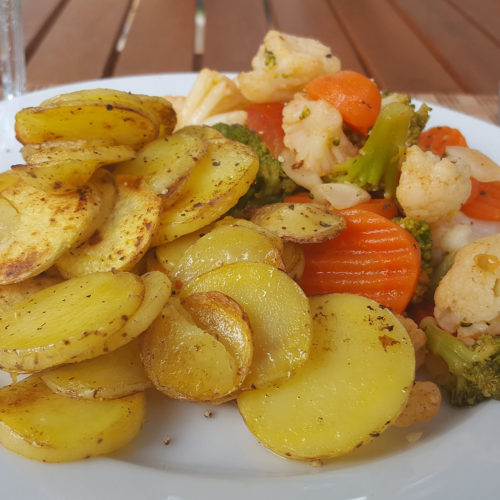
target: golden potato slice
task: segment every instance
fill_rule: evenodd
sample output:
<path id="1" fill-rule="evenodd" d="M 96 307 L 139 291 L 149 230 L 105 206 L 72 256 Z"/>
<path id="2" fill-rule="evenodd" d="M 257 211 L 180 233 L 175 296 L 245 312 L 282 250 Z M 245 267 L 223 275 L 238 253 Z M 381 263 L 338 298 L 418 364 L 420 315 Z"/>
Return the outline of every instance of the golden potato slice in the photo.
<path id="1" fill-rule="evenodd" d="M 266 387 L 288 377 L 306 361 L 310 349 L 311 337 L 311 319 L 308 300 L 299 286 L 282 271 L 268 264 L 245 262 L 239 262 L 217 268 L 190 281 L 181 289 L 181 298 L 196 292 L 218 291 L 234 299 L 243 309 L 249 317 L 254 339 L 254 354 L 250 373 L 244 383 L 245 388 L 254 387 Z"/>
<path id="2" fill-rule="evenodd" d="M 63 281 L 63 278 L 51 275 L 44 272 L 39 275 L 27 279 L 18 283 L 14 283 L 0 286 L 0 314 L 6 311 L 18 303 L 35 293 Z"/>
<path id="3" fill-rule="evenodd" d="M 88 237 L 89 230 L 101 207 L 101 199 L 88 186 L 75 192 L 61 195 L 50 194 L 21 182 L 3 189 L 0 194 L 0 226 L 2 230 L 0 238 L 0 284 L 15 283 L 36 275 L 48 268 L 66 251 L 84 238 Z"/>
<path id="4" fill-rule="evenodd" d="M 33 375 L 18 383 L 0 389 L 0 443 L 9 450 L 31 459 L 46 462 L 63 462 L 77 460 L 110 453 L 119 449 L 130 441 L 139 433 L 145 417 L 145 398 L 143 393 L 118 399 L 102 401 L 96 400 L 92 401 L 66 397 L 55 393 L 46 386 L 39 376 Z"/>
<path id="5" fill-rule="evenodd" d="M 207 234 L 200 238 L 188 248 L 178 262 L 174 275 L 174 286 L 179 289 L 183 284 L 204 273 L 223 265 L 240 261 L 259 262 L 266 263 L 278 268 L 284 268 L 280 252 L 277 247 L 273 245 L 272 241 L 263 234 L 249 227 L 245 227 L 237 224 L 223 225 L 216 227 Z"/>
<path id="6" fill-rule="evenodd" d="M 96 344 L 91 348 L 81 354 L 72 358 L 70 362 L 78 362 L 95 357 L 99 356 L 105 353 L 113 351 L 123 346 L 137 337 L 147 329 L 160 313 L 171 295 L 171 283 L 167 276 L 163 273 L 158 271 L 151 271 L 142 276 L 145 289 L 143 301 L 137 310 L 120 329 L 105 339 L 103 343 Z"/>
<path id="7" fill-rule="evenodd" d="M 154 248 L 156 257 L 159 263 L 172 281 L 175 279 L 175 270 L 178 263 L 188 248 L 193 244 L 201 237 L 208 233 L 214 226 L 211 224 L 191 233 L 187 234 L 172 241 Z"/>
<path id="8" fill-rule="evenodd" d="M 21 153 L 24 159 L 27 164 L 35 164 L 50 161 L 81 160 L 94 160 L 100 162 L 101 165 L 108 165 L 126 161 L 132 159 L 135 155 L 135 150 L 129 146 L 109 144 L 105 141 L 95 140 L 77 140 L 73 141 L 56 141 L 46 142 L 39 144 L 30 144 L 21 148 Z"/>
<path id="9" fill-rule="evenodd" d="M 216 220 L 236 204 L 239 198 L 246 192 L 256 176 L 259 164 L 257 155 L 253 149 L 240 143 L 223 139 L 208 142 L 208 151 L 192 170 L 179 198 L 162 213 L 159 226 L 153 238 L 153 247 L 162 244 L 199 229 Z"/>
<path id="10" fill-rule="evenodd" d="M 290 241 L 286 241 L 283 246 L 282 257 L 287 274 L 293 279 L 297 281 L 302 277 L 305 266 L 305 258 L 303 250 L 301 245 Z"/>
<path id="11" fill-rule="evenodd" d="M 114 399 L 124 397 L 149 388 L 151 384 L 144 371 L 139 353 L 139 339 L 137 339 L 110 353 L 78 363 L 69 364 L 52 369 L 41 374 L 41 378 L 52 391 L 68 396 L 86 399 Z"/>
<path id="12" fill-rule="evenodd" d="M 389 310 L 364 297 L 346 294 L 330 294 L 311 298 L 311 310 L 313 317 L 313 339 L 310 359 L 289 379 L 272 388 L 242 393 L 238 398 L 238 407 L 249 429 L 264 446 L 285 457 L 304 460 L 325 459 L 344 454 L 372 440 L 394 422 L 406 404 L 414 379 L 414 351 L 406 330 Z"/>
<path id="13" fill-rule="evenodd" d="M 237 367 L 237 377 L 236 386 L 239 387 L 249 372 L 253 356 L 252 332 L 248 317 L 236 301 L 219 292 L 199 292 L 186 297 L 181 301 L 182 305 L 190 314 L 197 326 L 208 332 L 223 344 L 236 361 Z"/>
<path id="14" fill-rule="evenodd" d="M 19 177 L 15 175 L 12 171 L 8 171 L 4 172 L 0 172 L 0 192 L 7 188 L 16 184 L 20 181 Z"/>
<path id="15" fill-rule="evenodd" d="M 74 357 L 103 344 L 108 337 L 122 327 L 126 322 L 138 309 L 144 298 L 144 284 L 141 278 L 130 273 L 113 273 L 98 273 L 66 281 L 37 292 L 8 310 L 0 318 L 0 369 L 12 372 L 28 372 L 39 371 L 60 364 L 68 362 Z"/>
<path id="16" fill-rule="evenodd" d="M 199 138 L 178 134 L 153 141 L 149 143 L 137 153 L 135 159 L 125 162 L 117 166 L 113 170 L 115 174 L 121 174 L 141 176 L 149 187 L 157 194 L 162 196 L 165 206 L 166 202 L 172 203 L 187 180 L 191 171 L 205 153 L 207 148 L 206 143 Z"/>
<path id="17" fill-rule="evenodd" d="M 130 270 L 142 257 L 148 249 L 153 234 L 157 226 L 161 208 L 161 200 L 156 194 L 143 184 L 140 178 L 123 176 L 117 176 L 118 196 L 112 212 L 103 225 L 82 245 L 72 248 L 58 259 L 56 265 L 63 276 L 70 278 L 100 271 L 118 270 L 123 271 Z"/>
<path id="18" fill-rule="evenodd" d="M 97 160 L 90 160 L 69 159 L 65 160 L 53 160 L 35 164 L 27 165 L 13 165 L 10 169 L 25 182 L 37 188 L 47 192 L 64 193 L 73 192 L 87 184 L 94 173 L 102 164 Z"/>
<path id="19" fill-rule="evenodd" d="M 157 389 L 173 398 L 200 401 L 216 400 L 237 390 L 240 379 L 237 362 L 222 342 L 210 333 L 197 326 L 193 320 L 180 304 L 177 297 L 172 297 L 143 338 L 141 352 L 141 356 L 146 373 Z"/>
<path id="20" fill-rule="evenodd" d="M 345 229 L 346 225 L 344 217 L 338 213 L 333 213 L 322 205 L 310 203 L 274 203 L 253 209 L 251 218 L 252 222 L 272 231 L 284 240 L 299 243 L 316 243 L 328 240 L 333 238 Z"/>
<path id="21" fill-rule="evenodd" d="M 163 97 L 143 95 L 141 94 L 134 94 L 141 100 L 142 104 L 157 115 L 160 125 L 159 136 L 162 137 L 172 133 L 177 123 L 177 117 L 171 102 Z"/>
<path id="22" fill-rule="evenodd" d="M 138 149 L 148 142 L 158 137 L 160 124 L 158 115 L 149 107 L 144 105 L 140 99 L 129 93 L 105 89 L 94 89 L 75 92 L 55 97 L 45 101 L 40 107 L 22 109 L 16 115 L 15 125 L 16 137 L 22 144 L 38 144 L 49 141 L 98 140 L 105 140 L 114 144 L 125 145 Z"/>
<path id="23" fill-rule="evenodd" d="M 175 134 L 182 134 L 191 136 L 199 138 L 205 141 L 210 141 L 214 139 L 220 139 L 224 140 L 225 136 L 214 128 L 206 125 L 190 125 L 182 128 L 178 130 Z"/>

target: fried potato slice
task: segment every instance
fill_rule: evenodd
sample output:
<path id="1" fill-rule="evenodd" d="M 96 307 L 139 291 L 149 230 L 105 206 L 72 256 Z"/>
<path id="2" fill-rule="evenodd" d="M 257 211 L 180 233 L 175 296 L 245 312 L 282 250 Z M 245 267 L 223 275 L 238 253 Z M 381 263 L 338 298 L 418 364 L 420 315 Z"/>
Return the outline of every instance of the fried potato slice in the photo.
<path id="1" fill-rule="evenodd" d="M 140 99 L 143 105 L 156 114 L 159 124 L 160 124 L 159 137 L 163 137 L 172 133 L 177 123 L 177 117 L 171 102 L 167 99 L 157 96 L 152 96 L 140 94 L 135 94 L 136 97 Z"/>
<path id="2" fill-rule="evenodd" d="M 301 245 L 290 241 L 286 241 L 283 246 L 282 257 L 287 274 L 293 279 L 297 281 L 302 277 L 304 271 L 305 265 L 305 258 L 303 250 Z"/>
<path id="3" fill-rule="evenodd" d="M 64 193 L 73 192 L 87 184 L 94 173 L 102 164 L 97 160 L 90 160 L 69 159 L 65 160 L 52 160 L 30 165 L 13 165 L 10 169 L 26 183 L 47 192 Z"/>
<path id="4" fill-rule="evenodd" d="M 139 433 L 145 417 L 145 398 L 143 393 L 112 400 L 92 401 L 67 397 L 53 392 L 43 382 L 39 376 L 33 375 L 18 383 L 0 389 L 0 443 L 9 450 L 31 459 L 46 462 L 61 462 L 72 461 L 110 453 L 119 449 L 129 442 Z"/>
<path id="5" fill-rule="evenodd" d="M 191 171 L 189 178 L 176 201 L 164 210 L 161 216 L 159 226 L 154 236 L 152 244 L 156 246 L 197 230 L 209 224 L 217 219 L 230 209 L 247 190 L 255 178 L 259 164 L 257 155 L 253 149 L 243 144 L 225 139 L 208 141 L 208 151 Z"/>
<path id="6" fill-rule="evenodd" d="M 71 362 L 78 362 L 95 357 L 99 356 L 105 353 L 111 352 L 125 345 L 137 337 L 148 328 L 161 312 L 169 298 L 171 293 L 171 282 L 165 274 L 159 271 L 151 271 L 142 276 L 145 289 L 143 301 L 137 310 L 120 329 L 105 339 L 103 343 L 96 344 L 90 349 L 84 352 L 79 356 L 72 358 Z"/>
<path id="7" fill-rule="evenodd" d="M 308 300 L 301 289 L 290 277 L 280 270 L 268 264 L 247 262 L 238 262 L 220 267 L 204 274 L 188 282 L 181 290 L 181 298 L 197 292 L 218 291 L 234 299 L 243 309 L 249 318 L 253 333 L 254 351 L 250 373 L 243 383 L 245 388 L 256 387 L 267 387 L 280 380 L 288 378 L 294 371 L 306 361 L 310 349 L 311 337 L 311 319 Z"/>
<path id="8" fill-rule="evenodd" d="M 21 148 L 21 153 L 24 159 L 27 164 L 36 164 L 50 161 L 81 160 L 85 161 L 90 160 L 98 161 L 102 165 L 109 165 L 126 161 L 132 159 L 135 155 L 135 150 L 129 146 L 109 144 L 105 141 L 99 140 L 77 140 L 73 141 L 52 141 L 39 144 L 30 144 Z"/>
<path id="9" fill-rule="evenodd" d="M 33 294 L 58 283 L 62 282 L 64 278 L 44 273 L 38 275 L 20 282 L 0 286 L 0 315 L 15 305 Z"/>
<path id="10" fill-rule="evenodd" d="M 78 363 L 61 366 L 42 373 L 41 378 L 52 391 L 71 397 L 87 399 L 114 399 L 124 397 L 149 388 L 151 384 L 144 371 L 139 353 L 139 339 L 137 339 L 110 353 Z"/>
<path id="11" fill-rule="evenodd" d="M 311 203 L 274 203 L 253 209 L 251 218 L 252 222 L 272 231 L 284 240 L 299 243 L 319 243 L 333 238 L 345 229 L 346 225 L 344 217 L 340 214 L 329 211 L 325 206 Z"/>
<path id="12" fill-rule="evenodd" d="M 107 338 L 120 329 L 138 309 L 144 299 L 144 284 L 141 278 L 130 273 L 97 273 L 59 283 L 34 294 L 3 313 L 0 318 L 0 368 L 10 372 L 31 372 L 43 370 L 57 365 L 69 362 L 75 357 L 103 344 Z"/>
<path id="13" fill-rule="evenodd" d="M 239 304 L 227 296 L 219 292 L 200 292 L 188 296 L 183 299 L 181 304 L 190 314 L 197 326 L 208 332 L 223 344 L 236 361 L 237 367 L 236 387 L 240 387 L 249 372 L 253 356 L 252 332 L 248 317 Z M 227 394 L 223 400 L 227 400 Z"/>
<path id="14" fill-rule="evenodd" d="M 216 400 L 237 390 L 240 379 L 237 362 L 222 342 L 209 332 L 197 326 L 193 319 L 180 304 L 178 297 L 172 297 L 143 338 L 141 350 L 141 356 L 146 373 L 158 390 L 173 398 L 195 401 L 207 401 Z"/>
<path id="15" fill-rule="evenodd" d="M 181 191 L 182 186 L 187 182 L 190 172 L 206 152 L 207 144 L 199 138 L 186 135 L 178 134 L 158 139 L 149 143 L 137 153 L 135 158 L 116 166 L 113 171 L 118 174 L 141 176 L 149 187 L 157 194 L 162 196 L 164 204 L 173 202 L 175 198 Z"/>
<path id="16" fill-rule="evenodd" d="M 89 186 L 72 193 L 61 195 L 52 195 L 21 182 L 4 189 L 0 192 L 0 225 L 2 231 L 0 237 L 0 284 L 15 283 L 36 275 L 48 268 L 66 251 L 84 238 L 90 237 L 89 230 L 101 207 L 101 200 Z"/>
<path id="17" fill-rule="evenodd" d="M 412 344 L 404 327 L 388 309 L 367 298 L 346 294 L 331 294 L 310 298 L 313 318 L 313 342 L 309 360 L 289 379 L 267 389 L 242 393 L 238 398 L 238 407 L 249 429 L 262 444 L 281 456 L 305 460 L 326 459 L 342 455 L 372 440 L 394 422 L 406 404 L 413 384 L 415 362 Z"/>
<path id="18" fill-rule="evenodd" d="M 56 264 L 62 275 L 68 278 L 79 276 L 95 272 L 116 270 L 125 271 L 130 270 L 142 257 L 149 247 L 150 241 L 158 223 L 161 207 L 161 199 L 143 183 L 138 177 L 117 176 L 118 196 L 112 212 L 103 225 L 83 244 L 73 248 L 60 257 Z"/>
<path id="19" fill-rule="evenodd" d="M 97 89 L 93 90 L 84 90 L 54 97 L 43 102 L 39 107 L 25 108 L 17 113 L 15 123 L 16 138 L 23 144 L 38 144 L 49 141 L 95 140 L 105 140 L 114 144 L 125 145 L 138 149 L 148 142 L 157 138 L 160 126 L 160 120 L 157 113 L 132 94 L 108 89 Z"/>
<path id="20" fill-rule="evenodd" d="M 236 223 L 216 227 L 199 239 L 187 249 L 176 265 L 174 276 L 174 286 L 179 289 L 183 284 L 204 273 L 223 265 L 240 261 L 259 262 L 266 263 L 278 268 L 284 269 L 280 251 L 267 236 L 251 227 L 243 226 Z"/>

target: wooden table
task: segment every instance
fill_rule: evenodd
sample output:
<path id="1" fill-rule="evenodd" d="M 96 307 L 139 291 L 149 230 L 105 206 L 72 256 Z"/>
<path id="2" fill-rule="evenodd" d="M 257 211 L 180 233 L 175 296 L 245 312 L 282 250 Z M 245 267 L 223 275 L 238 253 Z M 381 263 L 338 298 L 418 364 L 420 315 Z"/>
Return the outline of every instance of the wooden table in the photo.
<path id="1" fill-rule="evenodd" d="M 26 47 L 28 88 L 32 89 L 96 78 L 148 73 L 193 71 L 205 67 L 225 71 L 249 70 L 251 60 L 268 29 L 273 28 L 292 34 L 317 38 L 330 47 L 341 60 L 344 68 L 360 71 L 374 78 L 382 88 L 408 92 L 415 96 L 462 110 L 498 124 L 498 87 L 500 79 L 500 0 L 204 0 L 205 25 L 203 48 L 195 47 L 195 24 L 196 0 L 22 0 Z"/>

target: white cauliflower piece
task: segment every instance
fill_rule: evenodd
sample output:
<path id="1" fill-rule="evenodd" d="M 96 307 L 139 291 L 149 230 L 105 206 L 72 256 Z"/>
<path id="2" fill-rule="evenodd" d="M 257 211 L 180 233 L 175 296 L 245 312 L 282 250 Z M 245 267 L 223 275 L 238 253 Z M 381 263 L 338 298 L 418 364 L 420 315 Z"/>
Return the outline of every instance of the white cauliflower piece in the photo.
<path id="1" fill-rule="evenodd" d="M 200 125 L 206 123 L 207 119 L 215 115 L 232 111 L 245 109 L 249 103 L 243 96 L 234 81 L 216 71 L 207 69 L 203 69 L 199 74 L 192 88 L 180 108 L 177 118 L 178 118 L 176 130 L 188 125 Z"/>
<path id="2" fill-rule="evenodd" d="M 339 210 L 345 209 L 361 203 L 369 201 L 371 197 L 367 191 L 356 185 L 348 183 L 325 183 L 314 186 L 311 190 L 311 194 L 313 195 L 315 202 L 326 203 Z"/>
<path id="3" fill-rule="evenodd" d="M 435 306 L 434 315 L 439 325 L 444 329 L 450 332 L 457 332 L 458 337 L 471 340 L 485 333 L 492 335 L 500 334 L 500 233 L 475 240 L 458 251 L 455 257 L 453 265 L 440 282 L 435 293 Z"/>
<path id="4" fill-rule="evenodd" d="M 434 262 L 440 262 L 445 255 L 456 252 L 461 248 L 472 242 L 482 237 L 500 233 L 500 222 L 488 221 L 483 221 L 471 218 L 460 211 L 450 217 L 441 219 L 431 225 L 433 248 L 433 258 Z"/>
<path id="5" fill-rule="evenodd" d="M 252 62 L 253 71 L 241 73 L 237 76 L 236 80 L 243 94 L 249 100 L 255 102 L 283 101 L 288 100 L 308 82 L 318 76 L 335 73 L 340 70 L 340 62 L 338 58 L 332 55 L 331 50 L 317 40 L 285 34 L 272 30 L 267 33 L 262 44 Z"/>
<path id="6" fill-rule="evenodd" d="M 331 173 L 335 165 L 349 157 L 357 154 L 357 150 L 350 142 L 345 135 L 342 128 L 342 117 L 336 108 L 323 100 L 312 100 L 302 93 L 297 93 L 289 103 L 283 108 L 283 120 L 282 125 L 284 132 L 284 143 L 295 155 L 295 162 L 299 167 L 322 176 Z"/>
<path id="7" fill-rule="evenodd" d="M 470 169 L 467 164 L 460 161 L 453 162 L 446 158 L 441 159 L 431 152 L 424 152 L 417 146 L 412 146 L 407 150 L 406 157 L 401 166 L 401 174 L 396 193 L 397 199 L 407 216 L 432 223 L 440 219 L 451 215 L 457 212 L 470 195 L 471 190 Z"/>

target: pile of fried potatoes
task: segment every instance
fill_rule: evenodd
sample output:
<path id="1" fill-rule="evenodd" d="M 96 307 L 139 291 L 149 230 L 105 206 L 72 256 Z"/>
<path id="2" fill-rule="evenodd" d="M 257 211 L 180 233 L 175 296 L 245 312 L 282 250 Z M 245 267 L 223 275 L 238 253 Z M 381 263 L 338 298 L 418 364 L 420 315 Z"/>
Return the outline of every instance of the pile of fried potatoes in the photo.
<path id="1" fill-rule="evenodd" d="M 125 445 L 138 434 L 146 416 L 145 391 L 152 387 L 171 398 L 214 404 L 235 400 L 247 425 L 261 443 L 282 456 L 308 460 L 333 457 L 365 444 L 394 421 L 406 404 L 414 375 L 414 352 L 406 331 L 390 311 L 367 299 L 352 295 L 328 295 L 308 300 L 296 282 L 304 265 L 301 245 L 332 239 L 346 227 L 343 217 L 315 204 L 276 204 L 254 209 L 247 220 L 224 216 L 253 183 L 259 166 L 255 151 L 204 126 L 190 126 L 173 133 L 177 116 L 165 99 L 98 88 L 61 95 L 17 113 L 15 128 L 25 162 L 0 175 L 0 368 L 22 380 L 0 389 L 0 444 L 35 461 L 60 462 L 109 453 Z"/>

